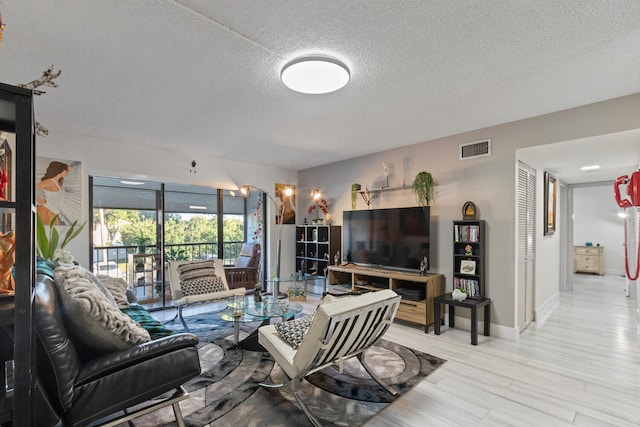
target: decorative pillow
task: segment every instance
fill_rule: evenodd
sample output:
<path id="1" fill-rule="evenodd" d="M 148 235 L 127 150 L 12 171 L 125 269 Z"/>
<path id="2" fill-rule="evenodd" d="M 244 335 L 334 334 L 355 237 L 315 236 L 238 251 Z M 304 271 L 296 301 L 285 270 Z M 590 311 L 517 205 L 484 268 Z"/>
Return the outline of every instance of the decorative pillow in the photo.
<path id="1" fill-rule="evenodd" d="M 180 274 L 180 285 L 182 293 L 186 296 L 212 293 L 227 290 L 223 280 L 215 274 L 214 261 L 198 261 L 183 264 L 177 267 Z"/>
<path id="2" fill-rule="evenodd" d="M 0 294 L 13 294 L 15 291 L 15 282 L 12 273 L 12 269 L 14 264 L 15 242 L 15 233 L 11 231 L 4 234 L 0 233 Z"/>
<path id="3" fill-rule="evenodd" d="M 305 335 L 315 316 L 315 312 L 314 314 L 307 315 L 294 320 L 286 321 L 275 324 L 276 331 L 280 334 L 281 338 L 294 349 L 298 349 Z"/>
<path id="4" fill-rule="evenodd" d="M 78 266 L 64 265 L 56 268 L 54 272 L 55 281 L 62 303 L 66 324 L 70 334 L 76 339 L 88 347 L 100 352 L 109 352 L 127 348 L 133 345 L 150 341 L 150 334 L 129 317 L 119 310 L 113 297 L 105 287 L 90 271 Z"/>
<path id="5" fill-rule="evenodd" d="M 174 334 L 175 332 L 167 328 L 154 318 L 151 315 L 146 309 L 138 304 L 132 304 L 127 307 L 120 310 L 127 315 L 142 327 L 149 332 L 152 340 Z"/>
<path id="6" fill-rule="evenodd" d="M 209 268 L 215 270 L 215 260 L 204 260 L 202 261 L 192 261 L 181 264 L 177 267 L 178 270 L 181 274 L 190 272 L 195 270 L 199 270 Z"/>
<path id="7" fill-rule="evenodd" d="M 129 306 L 129 302 L 127 296 L 127 283 L 123 279 L 119 278 L 115 278 L 110 276 L 104 275 L 100 275 L 96 277 L 107 289 L 113 297 L 119 309 L 125 308 Z"/>

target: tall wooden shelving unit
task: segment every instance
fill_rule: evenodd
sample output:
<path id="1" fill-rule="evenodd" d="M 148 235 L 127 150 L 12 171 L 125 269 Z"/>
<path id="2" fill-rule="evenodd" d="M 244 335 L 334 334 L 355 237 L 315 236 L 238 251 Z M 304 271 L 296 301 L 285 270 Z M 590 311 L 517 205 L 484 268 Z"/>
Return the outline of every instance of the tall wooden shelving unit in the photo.
<path id="1" fill-rule="evenodd" d="M 0 83 L 0 131 L 15 135 L 15 149 L 13 153 L 13 172 L 10 180 L 12 197 L 7 201 L 0 201 L 0 213 L 13 215 L 12 221 L 3 221 L 3 233 L 13 230 L 16 236 L 14 274 L 16 286 L 15 297 L 3 297 L 0 301 L 0 325 L 13 337 L 14 383 L 14 390 L 9 393 L 5 392 L 4 365 L 2 369 L 2 390 L 0 394 L 0 406 L 6 411 L 0 415 L 11 417 L 14 426 L 35 426 L 35 383 L 34 379 L 35 365 L 35 323 L 32 297 L 35 281 L 35 141 L 32 91 L 25 89 Z"/>

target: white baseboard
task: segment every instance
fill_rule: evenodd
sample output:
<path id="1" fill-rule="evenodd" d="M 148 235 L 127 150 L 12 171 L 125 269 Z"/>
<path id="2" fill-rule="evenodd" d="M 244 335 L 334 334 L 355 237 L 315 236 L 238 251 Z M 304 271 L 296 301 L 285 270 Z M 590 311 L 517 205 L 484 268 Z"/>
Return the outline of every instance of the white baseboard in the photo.
<path id="1" fill-rule="evenodd" d="M 546 320 L 553 310 L 559 303 L 560 293 L 556 292 L 549 298 L 534 310 L 534 317 L 535 321 L 539 322 L 543 322 Z"/>
<path id="2" fill-rule="evenodd" d="M 491 323 L 490 328 L 490 336 L 512 340 L 517 340 L 519 336 L 519 333 L 517 328 Z M 471 322 L 470 318 L 455 316 L 455 328 L 470 331 L 471 329 Z M 484 321 L 478 320 L 478 335 L 482 336 L 484 332 Z M 445 325 L 448 325 L 448 311 L 445 315 Z"/>

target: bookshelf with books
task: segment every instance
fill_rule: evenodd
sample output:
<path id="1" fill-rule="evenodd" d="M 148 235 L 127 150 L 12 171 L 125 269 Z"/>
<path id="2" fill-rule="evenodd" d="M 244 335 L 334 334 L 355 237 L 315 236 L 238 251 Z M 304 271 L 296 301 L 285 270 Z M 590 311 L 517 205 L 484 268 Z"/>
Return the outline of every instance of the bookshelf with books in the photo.
<path id="1" fill-rule="evenodd" d="M 486 229 L 484 220 L 453 221 L 453 236 L 454 240 L 453 253 L 453 265 L 454 269 L 453 276 L 453 289 L 459 288 L 467 293 L 468 298 L 479 299 L 485 297 L 485 261 L 486 257 L 485 246 L 486 235 L 484 230 Z"/>

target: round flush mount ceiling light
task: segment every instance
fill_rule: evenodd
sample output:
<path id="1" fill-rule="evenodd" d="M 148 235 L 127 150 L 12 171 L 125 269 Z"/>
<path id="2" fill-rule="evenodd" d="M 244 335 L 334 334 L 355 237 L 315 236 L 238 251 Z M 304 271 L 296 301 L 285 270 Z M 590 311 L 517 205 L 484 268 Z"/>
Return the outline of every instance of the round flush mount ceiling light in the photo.
<path id="1" fill-rule="evenodd" d="M 322 94 L 335 91 L 345 86 L 348 82 L 350 78 L 350 73 L 348 68 L 342 63 L 332 58 L 320 57 L 306 57 L 293 60 L 284 66 L 281 73 L 281 80 L 287 87 L 295 91 L 308 94 Z"/>

